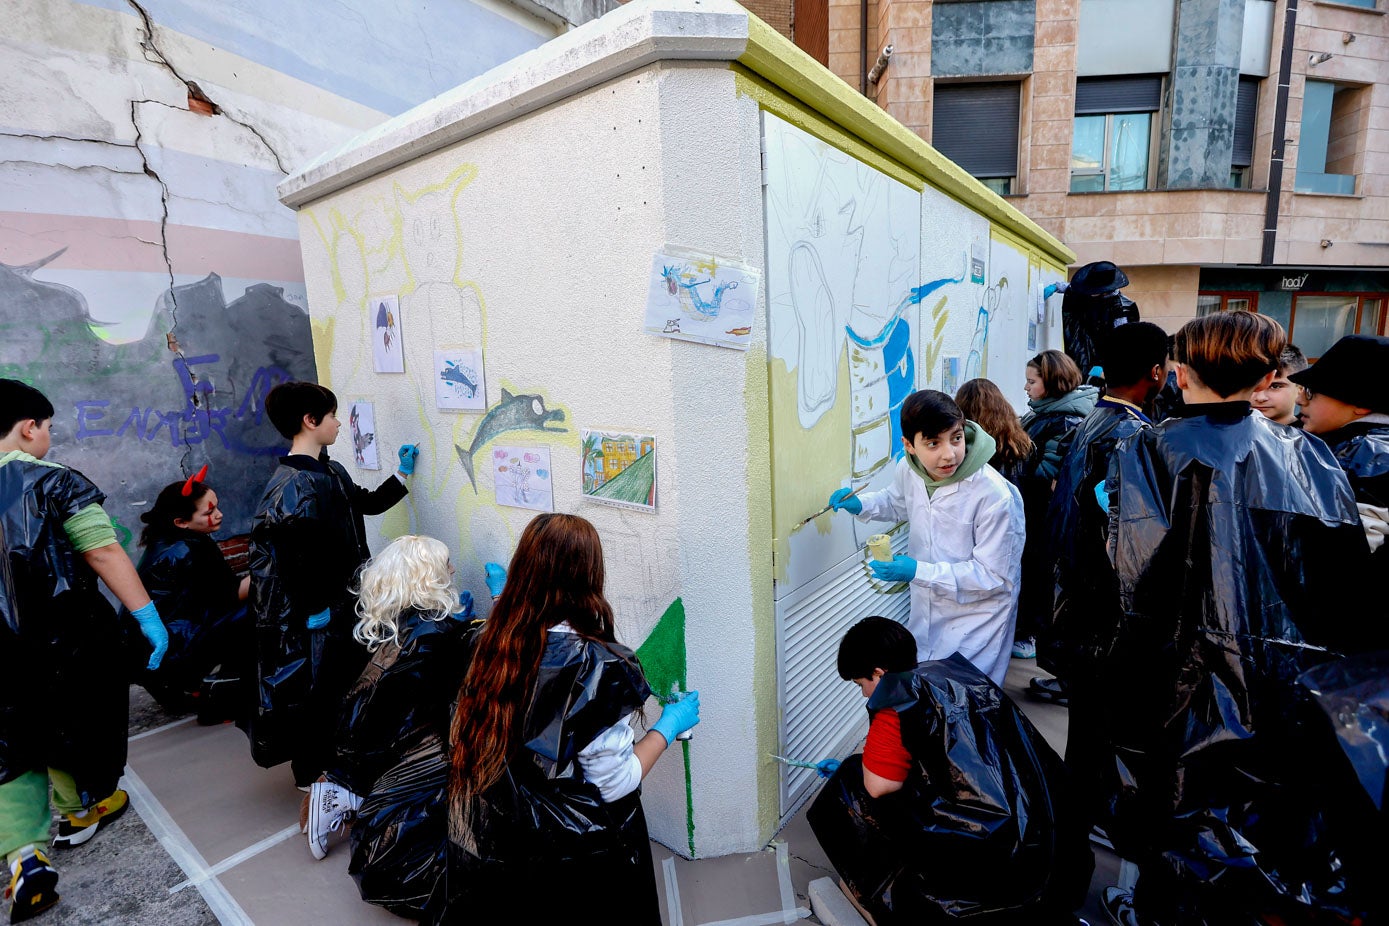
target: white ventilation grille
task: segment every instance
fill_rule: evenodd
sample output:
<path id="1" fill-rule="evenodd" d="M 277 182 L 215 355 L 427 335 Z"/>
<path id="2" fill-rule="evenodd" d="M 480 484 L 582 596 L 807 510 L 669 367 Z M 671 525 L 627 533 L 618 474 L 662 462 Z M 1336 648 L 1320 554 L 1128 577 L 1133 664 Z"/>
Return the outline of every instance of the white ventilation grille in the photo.
<path id="1" fill-rule="evenodd" d="M 893 594 L 879 593 L 865 575 L 865 551 L 860 551 L 776 602 L 779 702 L 782 707 L 780 719 L 780 756 L 815 761 L 829 757 L 842 758 L 866 732 L 868 715 L 858 687 L 839 678 L 836 663 L 839 644 L 846 630 L 865 616 L 880 615 L 906 624 L 910 597 L 906 590 Z M 815 770 L 780 765 L 780 809 L 783 820 L 791 815 L 819 782 Z M 894 554 L 906 553 L 908 533 L 904 524 L 892 532 Z"/>

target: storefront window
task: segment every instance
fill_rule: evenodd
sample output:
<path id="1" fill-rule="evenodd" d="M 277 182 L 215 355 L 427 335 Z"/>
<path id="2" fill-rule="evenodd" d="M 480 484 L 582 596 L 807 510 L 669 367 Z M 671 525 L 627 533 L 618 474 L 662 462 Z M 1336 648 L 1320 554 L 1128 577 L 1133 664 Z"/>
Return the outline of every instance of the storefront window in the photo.
<path id="1" fill-rule="evenodd" d="M 1258 311 L 1258 298 L 1256 293 L 1248 292 L 1239 293 L 1198 293 L 1197 312 L 1197 317 L 1225 311 Z"/>
<path id="2" fill-rule="evenodd" d="M 1371 295 L 1353 294 L 1318 294 L 1314 295 L 1297 295 L 1294 299 L 1292 317 L 1290 323 L 1290 337 L 1310 360 L 1320 356 L 1338 339 L 1351 333 L 1384 334 L 1386 296 L 1378 294 Z"/>

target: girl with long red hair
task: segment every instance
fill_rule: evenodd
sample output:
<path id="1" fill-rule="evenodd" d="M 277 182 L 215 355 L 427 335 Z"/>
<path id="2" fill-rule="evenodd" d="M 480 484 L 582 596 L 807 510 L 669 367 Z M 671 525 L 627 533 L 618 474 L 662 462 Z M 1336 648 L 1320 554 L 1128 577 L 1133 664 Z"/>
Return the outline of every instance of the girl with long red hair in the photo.
<path id="1" fill-rule="evenodd" d="M 477 641 L 455 710 L 450 734 L 449 861 L 426 911 L 432 923 L 472 922 L 481 912 L 510 908 L 532 921 L 548 914 L 572 920 L 575 904 L 600 892 L 605 920 L 627 924 L 660 923 L 647 830 L 639 799 L 640 782 L 674 738 L 699 722 L 697 691 L 667 705 L 660 718 L 638 741 L 630 721 L 651 693 L 634 653 L 615 640 L 612 608 L 604 596 L 604 563 L 598 532 L 588 520 L 568 514 L 541 514 L 530 523 L 521 536 L 503 589 Z"/>

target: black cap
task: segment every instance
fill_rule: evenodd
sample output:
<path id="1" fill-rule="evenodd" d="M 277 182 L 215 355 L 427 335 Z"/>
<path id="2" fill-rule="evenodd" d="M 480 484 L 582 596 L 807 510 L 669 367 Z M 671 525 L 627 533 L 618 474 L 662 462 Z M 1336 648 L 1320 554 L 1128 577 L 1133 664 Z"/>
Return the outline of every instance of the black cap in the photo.
<path id="1" fill-rule="evenodd" d="M 1370 408 L 1374 412 L 1389 412 L 1389 381 L 1386 377 L 1389 366 L 1389 337 L 1358 334 L 1343 337 L 1331 346 L 1314 365 L 1289 376 L 1290 380 L 1316 393 L 1320 393 L 1354 406 Z"/>
<path id="2" fill-rule="evenodd" d="M 1115 291 L 1130 284 L 1126 274 L 1110 261 L 1099 261 L 1082 266 L 1074 274 L 1069 285 L 1070 291 L 1082 295 L 1090 296 L 1104 294 Z"/>

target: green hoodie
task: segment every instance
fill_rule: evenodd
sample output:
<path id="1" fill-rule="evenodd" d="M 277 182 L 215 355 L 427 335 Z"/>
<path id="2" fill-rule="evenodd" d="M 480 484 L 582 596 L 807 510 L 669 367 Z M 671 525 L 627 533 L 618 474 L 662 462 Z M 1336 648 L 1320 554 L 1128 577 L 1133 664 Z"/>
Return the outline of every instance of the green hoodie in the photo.
<path id="1" fill-rule="evenodd" d="M 952 475 L 943 480 L 934 480 L 913 454 L 908 453 L 906 457 L 909 465 L 924 482 L 930 498 L 936 489 L 962 481 L 982 469 L 995 454 L 997 445 L 995 439 L 972 421 L 966 420 L 964 424 L 966 451 L 965 458 Z"/>

